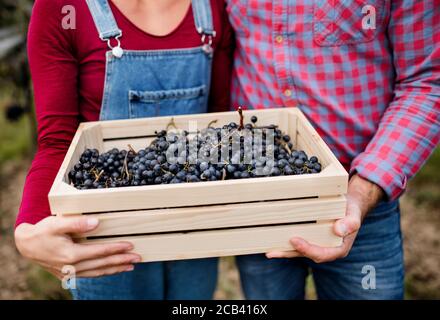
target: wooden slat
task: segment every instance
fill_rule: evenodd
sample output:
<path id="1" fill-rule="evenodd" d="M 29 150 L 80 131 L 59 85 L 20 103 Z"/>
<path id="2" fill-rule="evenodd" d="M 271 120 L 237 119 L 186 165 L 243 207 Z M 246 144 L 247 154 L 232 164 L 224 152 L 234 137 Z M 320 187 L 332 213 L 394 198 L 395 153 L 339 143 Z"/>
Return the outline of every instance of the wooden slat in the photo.
<path id="1" fill-rule="evenodd" d="M 287 115 L 283 115 L 288 119 L 288 127 L 286 131 L 290 135 L 292 144 L 294 145 L 294 149 L 297 149 L 297 123 L 298 119 L 296 113 L 292 112 L 288 112 Z"/>
<path id="2" fill-rule="evenodd" d="M 150 137 L 148 138 L 142 138 L 128 139 L 114 140 L 104 141 L 103 146 L 104 151 L 107 151 L 113 148 L 117 148 L 121 150 L 123 149 L 127 150 L 129 144 L 132 146 L 135 151 L 139 151 L 140 149 L 144 149 L 151 144 L 151 143 L 155 138 Z"/>
<path id="3" fill-rule="evenodd" d="M 232 121 L 239 123 L 239 117 L 237 112 L 223 112 L 219 113 L 214 113 L 168 117 L 145 118 L 139 119 L 110 121 L 100 122 L 102 129 L 104 139 L 126 137 L 133 137 L 150 135 L 154 135 L 155 131 L 164 130 L 170 122 L 172 117 L 178 129 L 184 130 L 188 130 L 190 125 L 195 125 L 199 129 L 206 128 L 209 123 L 213 120 L 219 120 L 214 126 L 221 126 Z M 280 114 L 285 112 L 285 109 L 272 109 L 270 110 L 257 111 L 253 110 L 244 111 L 245 122 L 249 122 L 252 115 L 257 114 L 259 119 L 258 124 L 263 125 L 277 124 Z"/>
<path id="4" fill-rule="evenodd" d="M 322 198 L 263 202 L 184 208 L 119 212 L 100 214 L 94 214 L 100 221 L 98 228 L 92 232 L 77 237 L 142 234 L 175 231 L 208 229 L 241 226 L 250 226 L 310 221 L 311 217 L 315 220 L 337 219 L 345 216 L 346 200 L 344 196 Z"/>
<path id="5" fill-rule="evenodd" d="M 328 196 L 344 194 L 346 190 L 346 177 L 340 176 L 328 175 L 325 171 L 318 174 L 275 177 L 268 177 L 249 179 L 203 182 L 188 184 L 159 185 L 135 187 L 117 188 L 90 190 L 75 190 L 71 192 L 60 192 L 50 195 L 51 210 L 57 214 L 70 214 L 130 210 L 165 208 L 189 206 L 233 203 L 270 200 L 290 199 L 317 196 Z"/>
<path id="6" fill-rule="evenodd" d="M 98 149 L 99 153 L 100 152 L 106 151 L 104 149 L 102 131 L 101 126 L 99 123 L 98 125 L 90 126 L 85 127 L 82 132 L 82 135 L 84 139 L 84 143 L 86 148 L 93 148 Z"/>
<path id="7" fill-rule="evenodd" d="M 281 130 L 284 132 L 288 133 L 290 128 L 289 127 L 290 124 L 289 119 L 289 115 L 286 109 L 279 109 L 277 122 L 275 123 L 272 122 L 272 124 L 275 124 L 279 127 L 277 128 Z M 265 122 L 263 125 L 268 125 L 271 123 L 267 123 L 267 122 L 264 116 L 262 117 L 260 116 L 259 115 L 257 124 L 259 124 L 260 121 Z"/>
<path id="8" fill-rule="evenodd" d="M 348 174 L 344 168 L 332 152 L 310 123 L 305 116 L 299 109 L 296 108 L 290 111 L 295 112 L 298 118 L 297 137 L 297 147 L 300 149 L 304 149 L 308 154 L 313 155 L 317 155 L 321 159 L 324 166 L 331 164 L 333 164 L 338 173 L 339 174 L 344 176 L 348 179 Z"/>
<path id="9" fill-rule="evenodd" d="M 83 240 L 83 243 L 105 243 L 121 241 L 127 241 L 133 243 L 135 252 L 141 255 L 143 262 L 187 259 L 262 253 L 274 250 L 279 251 L 289 251 L 293 249 L 288 240 L 294 236 L 301 237 L 314 244 L 323 246 L 334 247 L 341 245 L 342 239 L 333 234 L 333 222 L 326 223 L 291 225 L 264 227 L 241 228 L 226 230 L 205 231 L 143 236 L 119 237 L 95 240 Z"/>
<path id="10" fill-rule="evenodd" d="M 84 130 L 87 129 L 98 128 L 100 124 L 96 123 L 92 124 L 83 123 L 79 125 L 76 133 L 66 154 L 49 193 L 49 198 L 54 195 L 67 192 L 74 193 L 78 190 L 71 188 L 67 184 L 67 175 L 71 168 L 78 162 L 80 157 L 82 153 L 86 147 L 86 138 L 84 134 Z M 56 214 L 56 212 L 52 212 L 52 214 Z"/>

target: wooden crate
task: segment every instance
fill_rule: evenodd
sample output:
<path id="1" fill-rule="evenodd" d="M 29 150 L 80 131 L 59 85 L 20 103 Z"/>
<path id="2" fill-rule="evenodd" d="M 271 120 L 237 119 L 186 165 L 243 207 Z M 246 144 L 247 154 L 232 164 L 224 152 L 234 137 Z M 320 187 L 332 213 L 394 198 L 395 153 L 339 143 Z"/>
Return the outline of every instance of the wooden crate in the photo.
<path id="1" fill-rule="evenodd" d="M 296 149 L 306 151 L 309 156 L 316 155 L 322 164 L 322 171 L 316 174 L 177 184 L 89 190 L 78 190 L 69 184 L 67 174 L 78 160 L 85 148 L 95 148 L 102 152 L 114 147 L 127 149 L 128 143 L 136 149 L 145 148 L 154 137 L 154 131 L 165 129 L 172 119 L 179 129 L 193 129 L 196 120 L 198 129 L 205 128 L 212 120 L 217 120 L 216 127 L 238 120 L 237 112 L 232 112 L 85 123 L 80 125 L 52 187 L 48 198 L 54 215 L 77 215 L 84 214 L 96 216 L 100 221 L 99 227 L 92 232 L 75 236 L 80 242 L 93 243 L 124 240 L 134 243 L 134 252 L 139 253 L 144 261 L 158 261 L 259 253 L 275 250 L 292 250 L 288 240 L 293 236 L 301 236 L 312 243 L 324 246 L 339 246 L 342 239 L 332 234 L 333 221 L 345 215 L 348 174 L 298 108 L 244 111 L 245 121 L 252 115 L 258 115 L 258 125 L 277 124 L 282 131 L 288 132 Z"/>

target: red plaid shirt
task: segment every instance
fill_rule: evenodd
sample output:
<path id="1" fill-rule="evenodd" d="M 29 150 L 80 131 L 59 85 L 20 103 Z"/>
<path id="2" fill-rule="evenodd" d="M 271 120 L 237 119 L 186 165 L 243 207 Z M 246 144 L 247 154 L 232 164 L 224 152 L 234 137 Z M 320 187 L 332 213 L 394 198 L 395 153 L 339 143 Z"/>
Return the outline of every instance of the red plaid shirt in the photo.
<path id="1" fill-rule="evenodd" d="M 417 172 L 439 142 L 440 132 L 440 0 L 434 0 L 331 0 L 229 0 L 228 7 L 231 23 L 236 31 L 237 45 L 233 83 L 233 104 L 257 108 L 287 107 L 296 106 L 301 108 L 339 159 L 348 169 L 381 186 L 391 200 L 397 198 L 404 190 L 408 179 Z M 366 20 L 369 26 L 374 26 L 375 13 L 375 29 L 365 29 L 362 22 Z"/>

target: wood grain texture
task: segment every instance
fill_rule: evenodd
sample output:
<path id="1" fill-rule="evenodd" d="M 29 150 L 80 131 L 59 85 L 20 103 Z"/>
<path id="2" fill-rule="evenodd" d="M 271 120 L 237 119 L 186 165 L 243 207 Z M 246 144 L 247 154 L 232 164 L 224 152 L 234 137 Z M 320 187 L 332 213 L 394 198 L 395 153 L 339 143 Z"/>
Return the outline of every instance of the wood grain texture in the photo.
<path id="1" fill-rule="evenodd" d="M 326 173 L 325 169 L 321 174 L 293 176 L 267 177 L 250 179 L 204 182 L 188 184 L 164 185 L 88 190 L 71 190 L 49 195 L 52 212 L 59 214 L 70 214 L 129 210 L 166 208 L 190 206 L 235 203 L 268 200 L 278 200 L 317 196 L 329 196 L 342 194 L 346 193 L 346 177 Z"/>
<path id="2" fill-rule="evenodd" d="M 100 220 L 98 228 L 93 231 L 76 237 L 119 235 L 139 234 L 189 230 L 209 229 L 242 226 L 251 226 L 300 222 L 314 220 L 325 220 L 342 218 L 345 214 L 346 202 L 345 196 L 334 196 L 336 197 L 308 199 L 275 201 L 209 206 L 169 209 L 149 210 L 92 214 Z"/>
<path id="3" fill-rule="evenodd" d="M 102 124 L 103 139 L 127 137 L 137 137 L 141 136 L 154 135 L 156 131 L 164 130 L 170 122 L 172 118 L 178 129 L 193 131 L 196 129 L 201 129 L 206 128 L 211 121 L 216 120 L 215 126 L 220 127 L 233 121 L 237 123 L 239 119 L 237 112 L 222 112 L 218 113 L 213 113 L 189 115 L 185 115 L 170 117 L 164 117 L 146 118 L 127 120 L 120 120 L 101 122 L 97 122 Z M 252 115 L 256 114 L 259 118 L 258 124 L 263 125 L 278 124 L 285 114 L 283 109 L 272 109 L 270 110 L 252 110 L 244 111 L 245 121 L 249 122 Z M 281 128 L 286 130 L 287 128 Z"/>
<path id="4" fill-rule="evenodd" d="M 150 137 L 146 138 L 137 138 L 127 139 L 111 140 L 105 141 L 103 142 L 104 150 L 108 151 L 112 149 L 113 148 L 117 148 L 121 150 L 123 149 L 127 150 L 129 144 L 136 151 L 138 151 L 142 149 L 145 149 L 146 146 L 150 145 L 154 138 Z"/>
<path id="5" fill-rule="evenodd" d="M 81 155 L 86 148 L 95 148 L 102 152 L 104 148 L 101 127 L 99 123 L 94 122 L 92 123 L 81 123 L 73 139 L 66 155 L 56 177 L 49 193 L 49 199 L 55 194 L 66 192 L 67 193 L 73 193 L 79 190 L 68 184 L 68 173 L 79 160 Z M 56 214 L 54 211 L 52 214 Z"/>
<path id="6" fill-rule="evenodd" d="M 296 114 L 297 118 L 297 148 L 302 148 L 310 154 L 318 155 L 324 167 L 328 165 L 333 164 L 337 174 L 343 176 L 348 179 L 348 174 L 344 168 L 330 149 L 310 123 L 303 113 L 299 109 L 295 108 L 289 111 Z"/>
<path id="7" fill-rule="evenodd" d="M 301 237 L 314 244 L 323 246 L 334 247 L 341 245 L 342 239 L 333 234 L 333 222 L 326 222 L 317 224 L 289 225 L 266 227 L 241 228 L 229 230 L 201 231 L 185 233 L 177 233 L 160 235 L 117 237 L 109 239 L 89 240 L 83 240 L 79 242 L 92 244 L 125 241 L 133 243 L 135 252 L 141 255 L 143 262 L 187 259 L 262 253 L 274 250 L 279 251 L 292 251 L 289 239 L 294 236 Z"/>

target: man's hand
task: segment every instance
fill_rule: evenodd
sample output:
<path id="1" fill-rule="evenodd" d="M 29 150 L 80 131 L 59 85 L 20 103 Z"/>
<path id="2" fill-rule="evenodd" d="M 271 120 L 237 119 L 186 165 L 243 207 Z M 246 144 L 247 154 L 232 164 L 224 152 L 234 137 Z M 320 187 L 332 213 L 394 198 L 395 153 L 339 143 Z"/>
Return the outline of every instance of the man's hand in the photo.
<path id="1" fill-rule="evenodd" d="M 290 240 L 293 247 L 296 251 L 280 252 L 270 252 L 266 254 L 267 258 L 289 258 L 303 256 L 311 259 L 317 263 L 327 262 L 346 257 L 350 251 L 359 230 L 362 222 L 368 212 L 376 206 L 383 196 L 383 192 L 381 188 L 375 184 L 355 174 L 349 181 L 347 197 L 347 208 L 345 217 L 337 221 L 334 225 L 334 231 L 336 235 L 344 238 L 343 243 L 340 247 L 332 248 L 320 247 L 309 243 L 303 239 L 294 237 Z"/>

